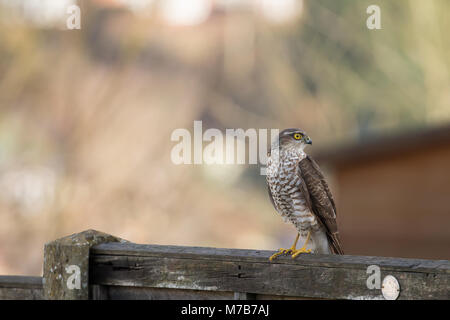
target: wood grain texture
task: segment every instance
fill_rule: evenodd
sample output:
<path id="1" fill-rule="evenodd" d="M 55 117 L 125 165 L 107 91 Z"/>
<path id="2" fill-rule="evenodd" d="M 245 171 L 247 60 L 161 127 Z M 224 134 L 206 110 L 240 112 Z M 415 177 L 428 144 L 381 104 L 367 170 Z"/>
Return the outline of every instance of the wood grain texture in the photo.
<path id="1" fill-rule="evenodd" d="M 42 277 L 22 276 L 0 276 L 0 300 L 39 300 L 43 299 L 43 286 Z"/>
<path id="2" fill-rule="evenodd" d="M 106 294 L 102 299 L 113 300 L 289 300 L 298 299 L 297 297 L 269 295 L 244 294 L 242 293 L 236 296 L 236 293 L 224 291 L 211 291 L 195 290 L 181 289 L 165 288 L 143 287 L 111 286 L 101 286 L 105 288 Z"/>
<path id="3" fill-rule="evenodd" d="M 106 286 L 107 290 L 107 299 L 114 300 L 233 300 L 233 292 L 210 291 L 196 290 L 191 290 L 167 288 L 137 287 L 117 286 Z"/>
<path id="4" fill-rule="evenodd" d="M 128 243 L 106 243 L 91 247 L 90 267 L 91 283 L 107 286 L 154 288 L 224 292 L 235 292 L 252 294 L 257 299 L 259 295 L 269 295 L 304 298 L 353 299 L 383 299 L 379 289 L 369 290 L 366 285 L 368 276 L 366 268 L 370 265 L 378 265 L 381 269 L 381 279 L 389 274 L 397 278 L 401 287 L 400 299 L 449 299 L 450 277 L 450 261 L 442 260 L 405 259 L 378 257 L 323 255 L 302 255 L 293 260 L 289 257 L 281 257 L 272 263 L 267 259 L 274 252 L 270 251 L 151 245 L 143 245 Z"/>

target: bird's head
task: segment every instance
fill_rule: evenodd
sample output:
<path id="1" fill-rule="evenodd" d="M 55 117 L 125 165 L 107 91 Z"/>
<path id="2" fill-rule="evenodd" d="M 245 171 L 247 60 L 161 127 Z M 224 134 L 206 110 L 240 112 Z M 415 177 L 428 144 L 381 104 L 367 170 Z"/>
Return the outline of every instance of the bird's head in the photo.
<path id="1" fill-rule="evenodd" d="M 283 149 L 291 149 L 297 151 L 303 151 L 306 146 L 312 144 L 312 141 L 308 135 L 302 130 L 297 128 L 291 129 L 286 129 L 282 131 L 279 135 L 279 146 Z"/>

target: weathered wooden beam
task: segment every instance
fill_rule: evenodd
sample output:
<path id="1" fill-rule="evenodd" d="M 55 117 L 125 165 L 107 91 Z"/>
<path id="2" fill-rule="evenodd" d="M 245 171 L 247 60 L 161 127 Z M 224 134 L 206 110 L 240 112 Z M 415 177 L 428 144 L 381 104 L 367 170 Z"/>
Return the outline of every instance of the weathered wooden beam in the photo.
<path id="1" fill-rule="evenodd" d="M 0 300 L 39 300 L 43 299 L 43 277 L 23 276 L 0 276 Z"/>
<path id="2" fill-rule="evenodd" d="M 173 246 L 143 245 L 128 243 L 105 243 L 92 247 L 90 262 L 92 284 L 103 285 L 112 288 L 122 287 L 135 288 L 153 288 L 223 292 L 232 292 L 237 293 L 233 298 L 243 298 L 274 295 L 278 296 L 306 298 L 349 299 L 383 299 L 380 289 L 369 289 L 367 285 L 368 276 L 367 269 L 371 264 L 379 267 L 381 280 L 388 275 L 392 275 L 399 281 L 401 289 L 399 299 L 450 299 L 450 261 L 357 256 L 319 255 L 301 255 L 295 259 L 283 256 L 271 262 L 267 259 L 274 252 L 270 251 Z"/>
<path id="3" fill-rule="evenodd" d="M 283 255 L 271 263 L 268 259 L 273 252 L 269 251 L 133 244 L 112 236 L 92 230 L 83 232 L 45 244 L 44 277 L 0 276 L 0 299 L 174 299 L 237 299 L 241 300 L 318 298 L 335 299 L 383 299 L 380 288 L 381 279 L 389 275 L 395 277 L 400 285 L 399 299 L 450 299 L 450 261 L 356 256 L 316 255 L 302 255 L 294 259 Z M 374 285 L 373 270 L 379 270 L 378 286 Z"/>
<path id="4" fill-rule="evenodd" d="M 108 242 L 119 242 L 124 240 L 118 238 L 104 233 L 93 230 L 89 230 L 69 236 L 47 243 L 44 248 L 44 295 L 45 299 L 60 299 L 76 300 L 89 298 L 89 251 L 91 246 L 101 243 Z"/>
<path id="5" fill-rule="evenodd" d="M 243 292 L 234 292 L 234 300 L 254 300 L 256 299 L 256 295 L 251 293 Z"/>

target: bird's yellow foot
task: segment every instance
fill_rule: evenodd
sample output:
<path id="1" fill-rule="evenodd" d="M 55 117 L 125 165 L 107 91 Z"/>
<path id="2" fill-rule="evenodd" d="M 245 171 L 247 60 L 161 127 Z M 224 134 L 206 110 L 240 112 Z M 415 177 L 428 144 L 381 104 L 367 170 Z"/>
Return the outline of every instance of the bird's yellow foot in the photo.
<path id="1" fill-rule="evenodd" d="M 300 248 L 301 249 L 292 250 L 292 256 L 293 260 L 295 258 L 302 253 L 311 253 L 311 249 L 306 249 L 305 245 L 304 247 Z"/>
<path id="2" fill-rule="evenodd" d="M 269 259 L 271 261 L 277 257 L 284 254 L 288 254 L 292 252 L 293 252 L 294 249 L 291 248 L 289 249 L 280 248 L 277 253 L 273 254 Z"/>

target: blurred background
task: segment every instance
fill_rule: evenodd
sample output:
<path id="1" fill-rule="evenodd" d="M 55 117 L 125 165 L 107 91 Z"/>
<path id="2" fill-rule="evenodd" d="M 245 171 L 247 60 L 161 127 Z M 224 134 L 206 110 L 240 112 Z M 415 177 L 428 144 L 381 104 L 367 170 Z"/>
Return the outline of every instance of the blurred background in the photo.
<path id="1" fill-rule="evenodd" d="M 95 229 L 138 243 L 185 245 L 276 250 L 291 245 L 297 232 L 277 215 L 268 198 L 265 180 L 256 165 L 173 165 L 169 154 L 176 143 L 169 138 L 177 127 L 193 131 L 193 120 L 203 120 L 203 129 L 299 127 L 307 131 L 314 143 L 309 149 L 324 170 L 338 205 L 338 222 L 346 254 L 450 259 L 450 39 L 449 0 L 354 1 L 346 0 L 59 0 L 0 0 L 0 274 L 41 275 L 44 243 L 86 229 Z M 81 9 L 81 30 L 66 30 L 67 7 L 76 3 Z M 368 30 L 366 8 L 373 3 L 381 7 L 381 30 Z"/>

